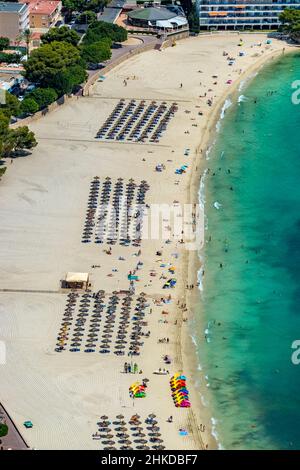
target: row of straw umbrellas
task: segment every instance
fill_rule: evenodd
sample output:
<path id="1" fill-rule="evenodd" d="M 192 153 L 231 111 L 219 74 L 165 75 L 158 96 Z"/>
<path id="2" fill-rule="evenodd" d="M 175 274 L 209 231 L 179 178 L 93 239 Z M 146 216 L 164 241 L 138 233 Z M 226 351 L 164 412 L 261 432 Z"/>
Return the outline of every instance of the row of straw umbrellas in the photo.
<path id="1" fill-rule="evenodd" d="M 127 105 L 124 99 L 121 99 L 99 130 L 96 137 L 101 139 L 120 140 L 126 140 L 145 141 L 151 132 L 154 132 L 150 139 L 151 142 L 158 142 L 161 135 L 170 119 L 178 108 L 177 103 L 173 103 L 168 110 L 166 101 L 159 104 L 155 101 L 150 102 L 147 106 L 145 100 L 137 102 L 133 99 L 129 101 Z"/>
<path id="2" fill-rule="evenodd" d="M 178 108 L 177 103 L 173 103 L 155 130 L 150 139 L 150 142 L 159 142 L 159 139 L 164 131 L 165 131 L 169 122 L 176 112 L 177 112 Z"/>
<path id="3" fill-rule="evenodd" d="M 120 100 L 112 113 L 99 130 L 97 134 L 97 138 L 114 139 L 116 135 L 122 126 L 132 114 L 134 110 L 136 105 L 136 100 L 132 99 L 126 104 L 125 100 Z"/>
<path id="4" fill-rule="evenodd" d="M 116 121 L 111 129 L 107 129 L 108 133 L 105 139 L 115 139 L 120 140 L 120 136 L 126 128 L 128 133 L 135 123 L 143 113 L 145 106 L 145 101 L 141 102 L 137 105 L 136 100 L 132 99 L 124 110 L 120 116 Z"/>
<path id="5" fill-rule="evenodd" d="M 100 182 L 99 177 L 95 177 L 92 181 L 90 187 L 90 192 L 88 200 L 86 217 L 82 237 L 82 243 L 90 243 L 95 233 L 95 243 L 107 243 L 111 245 L 116 243 L 118 236 L 121 244 L 128 245 L 131 241 L 134 246 L 140 246 L 143 217 L 143 209 L 146 193 L 149 189 L 149 184 L 143 179 L 138 186 L 132 177 L 126 185 L 126 192 L 123 178 L 118 178 L 114 186 L 114 190 L 112 193 L 113 187 L 112 182 L 110 177 L 106 177 L 104 181 L 100 193 Z M 132 207 L 136 208 L 135 212 L 132 211 Z M 108 221 L 108 219 L 110 211 L 110 217 Z M 122 213 L 119 209 L 122 208 Z"/>
<path id="6" fill-rule="evenodd" d="M 83 243 L 90 242 L 94 231 L 95 223 L 95 219 L 96 213 L 101 207 L 99 204 L 100 178 L 97 176 L 93 178 L 90 184 L 90 191 L 87 206 L 87 210 L 85 223 L 82 238 Z M 109 201 L 112 182 L 110 177 L 106 177 L 102 185 L 101 204 L 102 208 L 106 208 Z M 100 215 L 103 216 L 102 211 L 101 211 Z"/>
<path id="7" fill-rule="evenodd" d="M 109 121 L 104 124 L 96 136 L 99 138 L 103 138 L 113 140 L 113 139 L 120 140 L 125 140 L 128 135 L 133 132 L 136 132 L 137 127 L 143 128 L 148 122 L 152 114 L 156 108 L 156 102 L 151 102 L 147 107 L 145 99 L 137 103 L 133 98 L 122 111 L 119 115 L 117 115 L 114 122 Z"/>
<path id="8" fill-rule="evenodd" d="M 124 109 L 125 105 L 125 99 L 120 99 L 118 103 L 115 107 L 114 109 L 97 133 L 97 138 L 101 138 L 102 137 L 106 134 L 106 130 L 110 128 L 114 123 L 114 122 L 119 116 L 122 110 Z"/>
<path id="9" fill-rule="evenodd" d="M 100 348 L 99 352 L 103 354 L 110 354 L 112 347 L 114 350 L 114 354 L 124 356 L 126 348 L 132 355 L 139 355 L 144 342 L 141 337 L 143 336 L 143 327 L 148 323 L 144 321 L 146 302 L 145 293 L 141 293 L 138 297 L 135 304 L 133 304 L 133 294 L 127 294 L 122 300 L 120 311 L 117 311 L 121 299 L 116 291 L 111 294 L 106 301 L 105 292 L 102 290 L 97 293 L 97 297 L 91 293 L 86 293 L 81 296 L 78 305 L 79 294 L 74 292 L 68 294 L 65 310 L 61 324 L 61 328 L 57 340 L 57 351 L 63 351 L 69 342 L 71 352 L 79 352 L 83 343 L 85 348 L 84 352 L 95 352 L 95 347 Z"/>
<path id="10" fill-rule="evenodd" d="M 133 138 L 137 138 L 142 130 L 144 129 L 144 126 L 148 125 L 148 124 L 156 110 L 157 110 L 157 106 L 155 101 L 152 101 L 145 110 L 144 114 L 142 115 L 140 119 L 133 119 L 130 127 L 126 127 L 120 132 L 116 138 L 118 139 L 116 140 L 124 140 L 128 134 L 130 135 L 129 136 L 128 140 L 133 140 Z M 135 126 L 132 130 L 130 134 L 129 133 L 132 127 L 135 121 L 137 121 L 137 122 Z"/>
<path id="11" fill-rule="evenodd" d="M 128 140 L 131 140 L 133 132 L 132 128 L 136 121 L 141 123 L 140 117 L 144 114 L 145 117 L 145 101 L 143 100 L 141 101 L 140 101 L 138 105 L 129 119 L 126 124 L 118 135 L 116 140 L 125 140 L 126 136 L 130 133 Z"/>
<path id="12" fill-rule="evenodd" d="M 150 450 L 151 448 L 157 450 L 163 450 L 164 448 L 163 441 L 155 414 L 149 414 L 144 423 L 142 423 L 140 415 L 136 414 L 131 417 L 127 423 L 123 414 L 119 414 L 114 421 L 110 421 L 107 415 L 102 415 L 98 424 L 97 422 L 99 434 L 97 432 L 97 436 L 100 437 L 104 450 L 117 450 L 116 444 L 120 450 L 131 450 L 135 449 L 140 450 Z"/>
<path id="13" fill-rule="evenodd" d="M 159 126 L 162 118 L 167 109 L 166 102 L 163 102 L 163 103 L 159 105 L 152 117 L 149 121 L 146 127 L 143 128 L 143 132 L 142 133 L 138 132 L 133 133 L 133 137 L 137 140 L 143 140 L 147 139 L 149 135 L 155 128 L 155 127 Z"/>

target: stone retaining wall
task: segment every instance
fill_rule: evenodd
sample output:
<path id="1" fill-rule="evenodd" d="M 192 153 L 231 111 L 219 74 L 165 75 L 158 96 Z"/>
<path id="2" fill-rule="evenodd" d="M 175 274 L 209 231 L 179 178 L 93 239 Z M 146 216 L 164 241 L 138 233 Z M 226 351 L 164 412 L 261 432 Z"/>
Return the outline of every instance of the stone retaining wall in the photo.
<path id="1" fill-rule="evenodd" d="M 177 33 L 168 38 L 162 43 L 159 42 L 159 40 L 156 42 L 138 47 L 125 54 L 121 56 L 110 64 L 91 77 L 86 83 L 83 89 L 83 95 L 85 96 L 89 94 L 90 87 L 98 80 L 100 76 L 105 75 L 115 67 L 119 65 L 128 59 L 137 55 L 144 52 L 156 49 L 156 48 L 161 47 L 163 48 L 172 46 L 176 40 L 185 39 L 183 38 L 189 37 L 189 31 L 185 31 L 180 33 Z"/>
<path id="2" fill-rule="evenodd" d="M 78 98 L 77 96 L 72 96 L 64 95 L 61 97 L 56 101 L 52 103 L 46 108 L 42 110 L 37 112 L 34 114 L 23 119 L 21 119 L 14 123 L 9 126 L 12 128 L 16 128 L 21 126 L 25 126 L 31 123 L 32 122 L 37 120 L 53 111 L 57 109 L 61 106 L 68 102 Z"/>

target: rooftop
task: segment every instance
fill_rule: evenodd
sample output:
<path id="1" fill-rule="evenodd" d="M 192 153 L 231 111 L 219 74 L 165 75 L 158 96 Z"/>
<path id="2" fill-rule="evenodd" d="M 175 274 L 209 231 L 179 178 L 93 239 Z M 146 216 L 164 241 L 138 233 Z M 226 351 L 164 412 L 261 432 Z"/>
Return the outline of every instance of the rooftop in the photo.
<path id="1" fill-rule="evenodd" d="M 125 3 L 125 0 L 113 0 L 107 5 L 109 6 L 105 7 L 100 17 L 99 18 L 100 21 L 102 21 L 110 23 L 114 23 L 121 11 Z"/>
<path id="2" fill-rule="evenodd" d="M 175 17 L 177 15 L 176 14 L 165 8 L 160 8 L 151 7 L 147 8 L 140 8 L 132 11 L 128 13 L 128 17 L 130 18 L 148 21 L 150 21 L 167 20 Z"/>
<path id="3" fill-rule="evenodd" d="M 61 2 L 60 1 L 46 0 L 42 0 L 40 1 L 30 2 L 29 5 L 29 9 L 31 14 L 44 14 L 49 15 L 55 11 Z"/>
<path id="4" fill-rule="evenodd" d="M 0 12 L 17 13 L 21 11 L 26 9 L 26 5 L 25 4 L 9 2 L 0 2 Z"/>
<path id="5" fill-rule="evenodd" d="M 88 282 L 89 276 L 89 274 L 88 273 L 72 272 L 68 272 L 66 276 L 66 282 Z"/>

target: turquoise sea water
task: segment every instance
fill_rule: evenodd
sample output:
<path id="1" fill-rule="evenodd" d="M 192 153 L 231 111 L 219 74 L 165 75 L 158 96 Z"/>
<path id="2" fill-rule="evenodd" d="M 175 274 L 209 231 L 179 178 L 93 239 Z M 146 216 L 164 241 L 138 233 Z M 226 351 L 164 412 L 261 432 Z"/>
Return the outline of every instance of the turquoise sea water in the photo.
<path id="1" fill-rule="evenodd" d="M 202 294 L 198 314 L 203 316 L 207 334 L 196 320 L 193 326 L 197 333 L 199 361 L 207 377 L 208 385 L 206 395 L 216 420 L 216 432 L 223 447 L 237 449 L 300 449 L 300 365 L 296 366 L 291 363 L 291 343 L 300 337 L 300 105 L 291 104 L 292 82 L 300 78 L 300 55 L 282 56 L 276 63 L 266 66 L 250 83 L 232 99 L 233 105 L 227 110 L 206 166 L 210 169 L 205 181 L 206 245 L 201 255 L 205 263 Z M 242 94 L 246 97 L 238 104 L 238 97 Z"/>

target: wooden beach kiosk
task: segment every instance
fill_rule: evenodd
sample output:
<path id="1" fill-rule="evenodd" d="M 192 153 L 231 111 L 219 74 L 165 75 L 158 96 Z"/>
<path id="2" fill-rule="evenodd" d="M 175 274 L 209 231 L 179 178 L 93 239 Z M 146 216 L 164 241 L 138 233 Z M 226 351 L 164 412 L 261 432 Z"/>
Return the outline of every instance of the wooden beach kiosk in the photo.
<path id="1" fill-rule="evenodd" d="M 78 289 L 87 290 L 87 289 L 89 285 L 89 273 L 69 272 L 66 275 L 65 280 L 62 281 L 62 288 L 69 289 Z"/>

